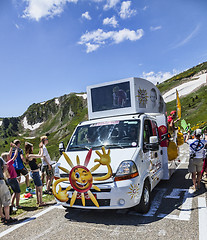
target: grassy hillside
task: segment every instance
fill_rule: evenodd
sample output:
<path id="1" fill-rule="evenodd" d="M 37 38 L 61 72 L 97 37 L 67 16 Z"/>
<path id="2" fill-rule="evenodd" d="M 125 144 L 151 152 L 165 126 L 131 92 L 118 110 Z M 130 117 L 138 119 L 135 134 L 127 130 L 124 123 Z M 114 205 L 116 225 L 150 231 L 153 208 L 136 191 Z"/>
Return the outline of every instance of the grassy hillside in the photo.
<path id="1" fill-rule="evenodd" d="M 191 123 L 191 127 L 197 128 L 195 127 L 199 127 L 201 128 L 205 126 L 207 126 L 207 86 L 203 86 L 205 87 L 202 87 L 198 90 L 184 97 L 180 98 L 182 110 L 182 115 L 181 119 L 185 119 L 187 123 Z M 176 109 L 176 102 L 174 99 L 174 101 L 167 103 L 167 112 L 170 113 L 171 111 Z"/>
<path id="2" fill-rule="evenodd" d="M 62 140 L 66 146 L 74 130 L 78 123 L 82 121 L 87 119 L 87 106 L 86 101 L 81 97 L 75 96 L 77 95 L 73 93 L 68 95 L 65 95 L 59 98 L 59 105 L 55 104 L 55 99 L 50 100 L 42 104 L 32 104 L 24 114 L 18 118 L 19 122 L 23 120 L 26 115 L 28 124 L 32 125 L 39 122 L 43 122 L 43 124 L 37 129 L 33 131 L 25 130 L 21 124 L 16 128 L 18 132 L 8 132 L 8 129 L 10 129 L 12 124 L 12 118 L 7 118 L 6 122 L 9 127 L 2 126 L 0 130 L 1 135 L 0 142 L 0 153 L 7 151 L 10 149 L 9 143 L 14 140 L 18 138 L 22 143 L 21 149 L 24 149 L 24 145 L 25 141 L 31 142 L 34 146 L 34 152 L 37 153 L 40 140 L 40 136 L 47 135 L 49 140 L 48 149 L 50 155 L 53 160 L 57 160 L 59 157 L 59 144 Z M 27 137 L 35 137 L 31 139 Z"/>
<path id="3" fill-rule="evenodd" d="M 203 62 L 205 63 L 202 63 L 179 74 L 169 79 L 158 85 L 157 86 L 161 92 L 163 94 L 173 88 L 180 85 L 185 82 L 189 81 L 192 77 L 196 77 L 196 74 L 203 72 L 207 72 L 207 62 Z"/>
<path id="4" fill-rule="evenodd" d="M 4 122 L 0 128 L 0 153 L 9 150 L 9 143 L 18 137 L 22 143 L 22 149 L 24 149 L 24 144 L 26 140 L 34 144 L 34 152 L 37 153 L 40 139 L 40 136 L 47 135 L 49 140 L 48 150 L 53 160 L 57 160 L 59 157 L 59 151 L 58 147 L 60 142 L 63 141 L 66 147 L 71 135 L 78 123 L 87 119 L 87 104 L 86 100 L 78 96 L 74 93 L 70 93 L 70 94 L 62 96 L 58 98 L 54 98 L 43 103 L 32 104 L 22 116 L 15 118 L 6 118 L 0 119 Z M 180 97 L 182 109 L 182 119 L 185 119 L 187 123 L 190 123 L 192 128 L 202 127 L 207 125 L 207 86 L 205 86 L 184 97 Z M 207 62 L 204 62 L 165 81 L 157 86 L 163 94 L 164 93 L 181 84 L 190 80 L 197 75 L 202 73 L 207 72 Z M 37 123 L 43 123 L 40 127 L 32 131 L 24 128 L 22 123 L 25 116 L 29 125 L 33 125 Z M 174 101 L 167 103 L 167 112 L 169 112 L 176 109 L 176 102 Z M 33 139 L 28 139 L 28 137 L 33 137 Z"/>

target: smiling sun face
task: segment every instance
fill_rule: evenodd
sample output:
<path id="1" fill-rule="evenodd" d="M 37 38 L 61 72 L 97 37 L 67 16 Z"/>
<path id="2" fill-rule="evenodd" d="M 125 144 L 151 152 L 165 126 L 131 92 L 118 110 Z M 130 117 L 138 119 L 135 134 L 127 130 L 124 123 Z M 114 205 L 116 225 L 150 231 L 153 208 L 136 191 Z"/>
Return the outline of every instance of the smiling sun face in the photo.
<path id="1" fill-rule="evenodd" d="M 69 178 L 71 185 L 75 190 L 82 193 L 86 192 L 92 187 L 93 179 L 91 172 L 84 166 L 75 166 L 75 168 L 74 166 L 70 172 L 69 177 Z"/>
<path id="2" fill-rule="evenodd" d="M 99 163 L 95 165 L 89 170 L 87 166 L 90 160 L 92 152 L 92 149 L 89 150 L 86 157 L 83 165 L 80 165 L 80 160 L 78 156 L 76 157 L 76 161 L 77 165 L 75 167 L 72 162 L 66 153 L 63 152 L 66 161 L 71 168 L 72 168 L 71 171 L 63 167 L 59 166 L 59 169 L 68 174 L 69 174 L 69 178 L 70 184 L 64 191 L 60 186 L 58 192 L 56 192 L 56 187 L 59 183 L 64 181 L 68 181 L 68 178 L 64 178 L 56 180 L 53 184 L 53 188 L 52 186 L 54 196 L 60 201 L 65 202 L 69 200 L 67 191 L 74 189 L 70 202 L 70 206 L 72 207 L 76 200 L 78 193 L 81 193 L 81 198 L 83 206 L 85 206 L 85 194 L 87 193 L 90 198 L 94 204 L 95 206 L 100 207 L 96 198 L 90 190 L 91 188 L 96 190 L 97 191 L 102 191 L 95 185 L 93 185 L 93 180 L 96 181 L 103 181 L 109 179 L 112 175 L 112 170 L 110 164 L 111 160 L 110 155 L 110 150 L 106 153 L 105 149 L 103 146 L 102 149 L 103 154 L 102 154 L 98 151 L 96 151 L 96 153 L 99 157 L 101 159 L 95 159 L 94 162 L 98 162 Z M 92 172 L 93 172 L 101 166 L 101 165 L 105 165 L 108 169 L 108 173 L 106 175 L 99 177 L 94 177 L 92 176 Z"/>

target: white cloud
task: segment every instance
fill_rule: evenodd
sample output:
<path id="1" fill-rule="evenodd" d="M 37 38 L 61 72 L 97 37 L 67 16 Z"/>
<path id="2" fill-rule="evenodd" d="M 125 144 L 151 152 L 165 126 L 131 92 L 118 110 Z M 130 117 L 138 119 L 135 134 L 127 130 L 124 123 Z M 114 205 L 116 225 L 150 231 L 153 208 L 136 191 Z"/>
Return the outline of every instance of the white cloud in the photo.
<path id="1" fill-rule="evenodd" d="M 78 44 L 85 45 L 87 48 L 86 52 L 88 53 L 97 50 L 101 45 L 105 45 L 107 43 L 112 43 L 117 44 L 122 42 L 126 40 L 135 41 L 139 40 L 143 35 L 144 33 L 143 29 L 139 29 L 135 31 L 134 30 L 124 29 L 117 31 L 113 31 L 105 32 L 101 29 L 97 29 L 97 30 L 91 32 L 87 32 L 81 36 L 81 38 Z"/>
<path id="2" fill-rule="evenodd" d="M 20 26 L 18 24 L 14 24 L 17 29 L 20 29 Z"/>
<path id="3" fill-rule="evenodd" d="M 148 6 L 144 6 L 142 10 L 145 11 L 150 7 Z"/>
<path id="4" fill-rule="evenodd" d="M 77 0 L 23 0 L 26 2 L 27 6 L 25 10 L 24 9 L 23 17 L 26 18 L 32 19 L 38 21 L 42 18 L 45 17 L 51 17 L 51 18 L 63 12 L 64 6 L 69 2 L 76 3 L 79 1 Z"/>
<path id="5" fill-rule="evenodd" d="M 104 10 L 107 10 L 112 8 L 116 6 L 118 2 L 119 4 L 120 0 L 107 0 L 107 2 L 104 7 Z"/>
<path id="6" fill-rule="evenodd" d="M 179 73 L 178 71 L 174 69 L 172 73 L 170 72 L 161 72 L 161 71 L 157 73 L 156 73 L 152 71 L 147 73 L 143 72 L 142 75 L 143 78 L 148 80 L 155 84 L 158 82 L 160 83 L 168 79 L 169 79 L 175 75 Z"/>
<path id="7" fill-rule="evenodd" d="M 152 31 L 156 31 L 161 29 L 163 27 L 161 26 L 157 26 L 155 27 L 151 26 L 150 29 Z"/>
<path id="8" fill-rule="evenodd" d="M 197 25 L 193 31 L 183 40 L 174 46 L 173 48 L 176 48 L 184 45 L 190 41 L 198 32 L 200 28 L 200 25 Z"/>
<path id="9" fill-rule="evenodd" d="M 144 32 L 142 29 L 138 29 L 137 31 L 126 29 L 124 29 L 117 32 L 114 32 L 114 34 L 113 38 L 115 42 L 115 43 L 119 43 L 125 40 L 135 41 L 140 39 L 143 36 Z"/>
<path id="10" fill-rule="evenodd" d="M 99 44 L 95 44 L 87 43 L 85 44 L 87 48 L 86 52 L 89 53 L 94 51 L 98 49 L 100 46 Z"/>
<path id="11" fill-rule="evenodd" d="M 86 12 L 82 14 L 82 18 L 86 18 L 87 20 L 91 20 L 92 19 L 90 15 L 89 16 L 89 12 Z"/>
<path id="12" fill-rule="evenodd" d="M 110 25 L 114 27 L 114 28 L 118 26 L 118 23 L 115 17 L 116 16 L 114 16 L 110 18 L 106 18 L 103 20 L 103 24 L 106 25 Z"/>
<path id="13" fill-rule="evenodd" d="M 123 3 L 122 1 L 121 9 L 119 13 L 120 17 L 123 19 L 129 18 L 134 15 L 136 14 L 136 10 L 134 10 L 130 9 L 131 5 L 131 1 L 124 1 Z"/>

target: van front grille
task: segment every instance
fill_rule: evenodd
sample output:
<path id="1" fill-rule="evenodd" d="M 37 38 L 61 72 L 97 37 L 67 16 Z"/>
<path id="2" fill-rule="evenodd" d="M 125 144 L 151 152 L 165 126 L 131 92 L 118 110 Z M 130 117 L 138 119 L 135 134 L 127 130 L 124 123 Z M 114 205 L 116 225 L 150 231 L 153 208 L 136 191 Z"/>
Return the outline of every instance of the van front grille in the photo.
<path id="1" fill-rule="evenodd" d="M 97 200 L 99 204 L 99 206 L 110 206 L 110 199 L 97 199 Z M 85 206 L 93 206 L 95 207 L 94 203 L 90 200 L 92 199 L 85 199 Z M 75 207 L 75 205 L 78 206 L 83 206 L 82 203 L 81 199 L 76 199 L 74 205 Z M 70 204 L 70 199 L 65 203 Z"/>

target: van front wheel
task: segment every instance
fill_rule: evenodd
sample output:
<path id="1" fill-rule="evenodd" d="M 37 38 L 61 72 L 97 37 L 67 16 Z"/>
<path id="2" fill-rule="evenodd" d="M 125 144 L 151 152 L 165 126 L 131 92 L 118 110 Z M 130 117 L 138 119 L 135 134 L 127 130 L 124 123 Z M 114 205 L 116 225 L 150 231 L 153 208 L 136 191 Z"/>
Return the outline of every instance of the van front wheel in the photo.
<path id="1" fill-rule="evenodd" d="M 140 202 L 136 207 L 135 205 L 135 210 L 140 213 L 147 213 L 149 211 L 151 202 L 151 196 L 150 185 L 148 181 L 145 181 L 142 194 Z"/>

